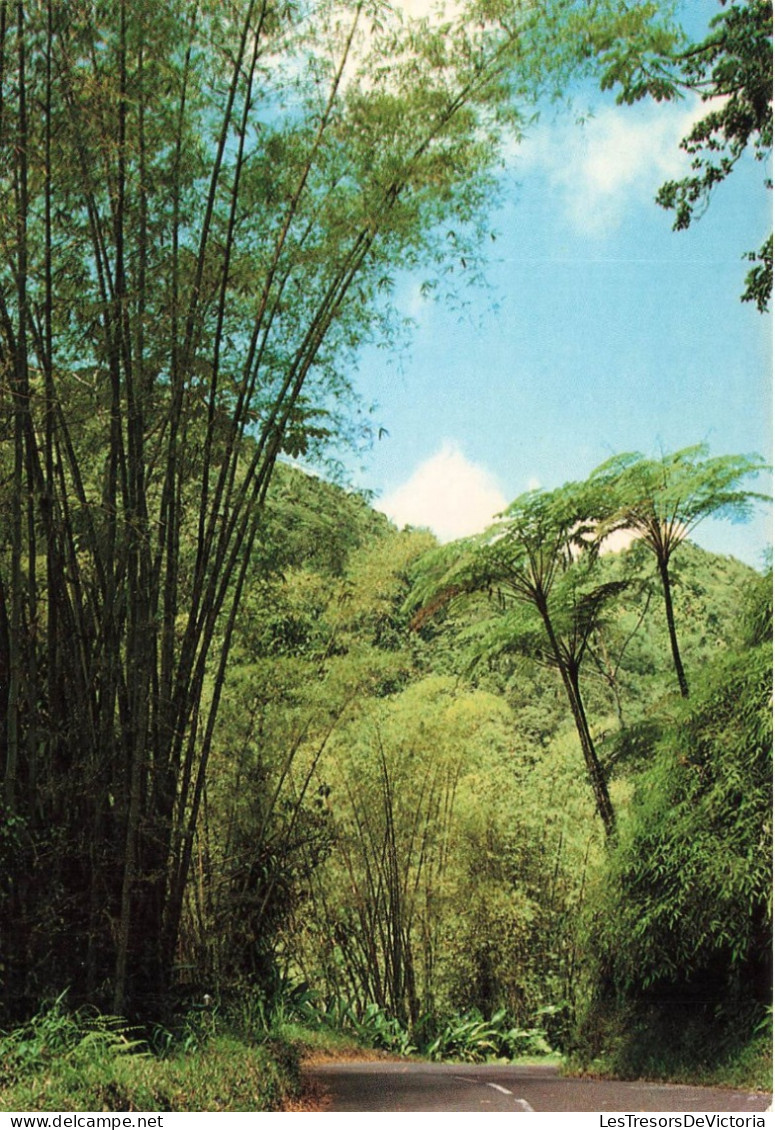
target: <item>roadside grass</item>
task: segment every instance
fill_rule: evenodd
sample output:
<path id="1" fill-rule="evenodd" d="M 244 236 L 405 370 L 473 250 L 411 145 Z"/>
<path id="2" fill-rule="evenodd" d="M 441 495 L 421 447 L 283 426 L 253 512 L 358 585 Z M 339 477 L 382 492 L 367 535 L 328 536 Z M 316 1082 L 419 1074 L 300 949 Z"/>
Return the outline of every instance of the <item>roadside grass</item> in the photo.
<path id="1" fill-rule="evenodd" d="M 771 1092 L 773 1088 L 773 1068 L 771 1015 L 753 1029 L 729 1024 L 716 1026 L 700 1021 L 683 1020 L 681 1024 L 658 1013 L 642 1016 L 638 1019 L 615 1013 L 603 1019 L 598 1017 L 593 1040 L 586 1032 L 586 1039 L 568 1056 L 563 1069 L 565 1074 L 624 1079 L 638 1079 L 694 1085 Z"/>
<path id="2" fill-rule="evenodd" d="M 262 1043 L 248 1043 L 236 1035 L 215 1033 L 194 1040 L 168 1041 L 160 1051 L 158 1038 L 155 1049 L 118 1018 L 67 1012 L 60 999 L 24 1026 L 0 1035 L 0 1111 L 115 1111 L 119 1112 L 282 1111 L 300 1094 L 300 1053 L 294 1045 L 278 1036 L 266 1037 Z"/>
<path id="3" fill-rule="evenodd" d="M 297 1074 L 289 1076 L 282 1061 L 270 1046 L 250 1047 L 237 1040 L 217 1036 L 209 1045 L 194 1052 L 179 1051 L 169 1057 L 135 1054 L 77 1062 L 65 1057 L 52 1061 L 46 1071 L 33 1074 L 0 1091 L 0 1111 L 134 1111 L 153 1112 L 230 1111 L 280 1111 L 300 1092 Z"/>
<path id="4" fill-rule="evenodd" d="M 759 1035 L 741 1048 L 734 1051 L 723 1064 L 719 1065 L 711 1075 L 713 1079 L 706 1085 L 723 1085 L 743 1089 L 759 1089 L 771 1092 L 773 1085 L 773 1057 L 772 1040 L 770 1036 Z"/>
<path id="5" fill-rule="evenodd" d="M 771 1093 L 773 1089 L 773 1067 L 772 1046 L 769 1041 L 759 1038 L 743 1049 L 732 1053 L 725 1059 L 715 1062 L 674 1063 L 658 1057 L 643 1060 L 637 1070 L 622 1070 L 616 1059 L 604 1056 L 588 1061 L 580 1061 L 573 1056 L 562 1064 L 562 1074 L 598 1078 L 621 1079 L 638 1079 L 659 1082 L 766 1092 Z"/>
<path id="6" fill-rule="evenodd" d="M 288 1022 L 280 1025 L 278 1031 L 279 1037 L 290 1044 L 296 1051 L 303 1063 L 309 1063 L 336 1060 L 368 1060 L 399 1059 L 406 1058 L 374 1046 L 366 1040 L 360 1039 L 352 1033 L 330 1029 L 312 1029 L 299 1022 Z"/>

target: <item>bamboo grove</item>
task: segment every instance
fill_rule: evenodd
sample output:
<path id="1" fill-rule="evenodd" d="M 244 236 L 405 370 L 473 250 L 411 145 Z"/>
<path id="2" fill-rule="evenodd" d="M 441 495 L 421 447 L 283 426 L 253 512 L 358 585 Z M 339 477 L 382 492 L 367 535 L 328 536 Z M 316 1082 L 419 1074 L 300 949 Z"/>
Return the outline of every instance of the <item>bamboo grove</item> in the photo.
<path id="1" fill-rule="evenodd" d="M 394 281 L 406 266 L 422 274 L 428 288 L 445 294 L 476 274 L 503 146 L 518 139 L 540 96 L 565 90 L 571 73 L 617 70 L 612 41 L 621 45 L 622 68 L 672 44 L 655 4 L 623 5 L 617 0 L 468 0 L 436 22 L 376 0 L 0 0 L 0 890 L 0 1008 L 11 1017 L 28 1014 L 45 995 L 70 990 L 70 999 L 132 1017 L 147 1016 L 174 984 L 192 865 L 238 631 L 247 600 L 267 578 L 268 496 L 282 455 L 337 462 L 343 446 L 368 434 L 368 415 L 353 389 L 358 353 L 367 342 L 392 345 L 402 332 Z M 396 980 L 406 939 L 395 933 L 393 965 L 381 972 L 380 994 L 412 998 L 412 987 Z M 373 877 L 384 892 L 398 889 L 395 874 Z M 394 800 L 384 776 L 383 808 Z"/>
<path id="2" fill-rule="evenodd" d="M 4 0 L 0 5 L 0 354 L 2 458 L 0 577 L 0 691 L 4 824 L 3 969 L 7 1008 L 20 1011 L 51 985 L 69 984 L 74 997 L 129 1011 L 169 986 L 194 838 L 234 630 L 262 525 L 263 505 L 278 455 L 319 449 L 359 426 L 347 376 L 358 346 L 396 331 L 390 295 L 395 265 L 424 265 L 435 281 L 475 255 L 500 144 L 518 128 L 538 92 L 590 57 L 585 4 L 472 6 L 452 22 L 434 26 L 381 3 L 276 3 L 272 0 Z"/>

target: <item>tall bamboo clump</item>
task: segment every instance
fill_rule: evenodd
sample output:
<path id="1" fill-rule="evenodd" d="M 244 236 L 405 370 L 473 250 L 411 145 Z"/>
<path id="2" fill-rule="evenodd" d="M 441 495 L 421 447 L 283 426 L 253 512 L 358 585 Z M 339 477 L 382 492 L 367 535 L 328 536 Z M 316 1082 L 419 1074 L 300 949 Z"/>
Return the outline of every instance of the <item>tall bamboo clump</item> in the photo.
<path id="1" fill-rule="evenodd" d="M 365 3 L 290 6 L 262 0 L 3 0 L 0 4 L 0 336 L 0 763 L 3 779 L 3 828 L 0 840 L 1 992 L 6 1012 L 19 1015 L 46 993 L 69 986 L 71 997 L 137 1013 L 169 987 L 191 854 L 235 623 L 275 461 L 284 449 L 298 455 L 332 429 L 325 419 L 348 395 L 341 368 L 360 343 L 386 328 L 392 263 L 455 261 L 493 189 L 488 170 L 513 113 L 508 106 L 535 81 L 514 69 L 518 46 L 527 59 L 531 25 L 519 2 L 497 22 L 419 33 Z"/>

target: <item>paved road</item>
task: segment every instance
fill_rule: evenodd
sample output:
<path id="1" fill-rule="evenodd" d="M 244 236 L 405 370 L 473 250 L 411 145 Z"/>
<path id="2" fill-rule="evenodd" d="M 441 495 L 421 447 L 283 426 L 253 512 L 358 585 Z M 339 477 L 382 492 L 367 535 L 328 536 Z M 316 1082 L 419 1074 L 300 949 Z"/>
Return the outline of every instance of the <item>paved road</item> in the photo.
<path id="1" fill-rule="evenodd" d="M 760 1112 L 770 1107 L 771 1095 L 676 1085 L 584 1080 L 560 1077 L 554 1066 L 464 1065 L 382 1061 L 363 1063 L 328 1063 L 310 1068 L 307 1073 L 323 1096 L 322 1110 L 340 1112 L 414 1112 L 441 1111 L 518 1112 L 538 1111 L 607 1112 Z"/>

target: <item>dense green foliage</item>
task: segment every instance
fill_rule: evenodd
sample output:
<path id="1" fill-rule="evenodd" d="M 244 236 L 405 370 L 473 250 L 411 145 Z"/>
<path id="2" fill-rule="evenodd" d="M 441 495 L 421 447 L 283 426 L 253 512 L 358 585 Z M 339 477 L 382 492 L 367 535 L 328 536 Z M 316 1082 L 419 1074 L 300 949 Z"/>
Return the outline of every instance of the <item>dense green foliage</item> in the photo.
<path id="1" fill-rule="evenodd" d="M 658 1061 L 711 1057 L 764 1022 L 771 1001 L 772 841 L 772 644 L 766 625 L 772 622 L 771 576 L 754 594 L 749 622 L 735 649 L 721 655 L 706 669 L 693 696 L 662 729 L 650 763 L 636 776 L 633 802 L 617 848 L 607 859 L 594 904 L 590 940 L 597 964 L 595 993 L 582 1029 L 582 1053 L 595 1055 L 605 1044 L 613 1066 L 636 1074 Z"/>
<path id="2" fill-rule="evenodd" d="M 299 1090 L 298 1057 L 291 1045 L 278 1039 L 248 1042 L 233 1030 L 219 1032 L 214 1017 L 201 1013 L 193 1019 L 186 1040 L 177 1041 L 170 1033 L 156 1032 L 150 1042 L 123 1021 L 86 1010 L 69 1012 L 61 999 L 29 1020 L 25 1026 L 0 1035 L 0 1111 L 267 1111 L 284 1109 Z"/>
<path id="3" fill-rule="evenodd" d="M 769 647 L 766 579 L 732 559 L 715 558 L 684 540 L 670 562 L 670 584 L 691 695 L 684 700 L 676 686 L 661 587 L 649 545 L 638 539 L 624 552 L 598 554 L 586 526 L 577 538 L 589 552 L 560 558 L 550 596 L 563 640 L 584 640 L 583 688 L 590 733 L 619 820 L 608 849 L 578 750 L 578 730 L 557 663 L 544 661 L 544 642 L 499 598 L 495 568 L 503 575 L 507 539 L 473 541 L 485 564 L 455 563 L 461 547 L 435 547 L 427 534 L 397 532 L 360 502 L 291 475 L 279 505 L 292 507 L 310 490 L 320 499 L 309 529 L 326 528 L 331 507 L 350 506 L 356 522 L 313 559 L 299 528 L 299 556 L 248 606 L 214 754 L 217 773 L 207 792 L 208 826 L 201 829 L 200 893 L 191 905 L 189 962 L 229 1000 L 235 983 L 262 985 L 272 998 L 277 969 L 306 1001 L 299 1021 L 342 1027 L 400 1054 L 414 1047 L 439 1055 L 471 1037 L 465 1056 L 507 1046 L 506 1031 L 523 1033 L 513 1045 L 592 1048 L 598 1006 L 620 1024 L 652 1009 L 656 983 L 671 998 L 703 973 L 705 956 L 728 964 L 730 936 L 741 946 L 734 975 L 713 978 L 713 1008 L 756 1019 L 762 955 L 770 930 L 767 863 L 769 762 L 766 731 L 735 744 L 713 697 L 721 690 L 762 725 Z M 651 890 L 621 874 L 652 859 Z M 690 748 L 716 740 L 700 781 Z M 414 616 L 417 600 L 440 588 L 446 599 L 429 603 L 434 616 Z M 564 490 L 590 501 L 599 484 L 595 478 Z M 634 969 L 649 981 L 628 996 Z M 236 794 L 226 769 L 241 765 Z M 549 514 L 564 494 L 545 498 Z M 228 937 L 217 924 L 235 917 Z M 605 954 L 619 954 L 615 973 Z"/>
<path id="4" fill-rule="evenodd" d="M 296 1068 L 266 1043 L 288 1023 L 341 1028 L 392 1052 L 476 1058 L 574 1046 L 596 1057 L 605 1031 L 671 1024 L 661 1003 L 678 996 L 708 1033 L 733 1011 L 743 1038 L 761 1021 L 769 937 L 771 607 L 757 572 L 701 552 L 685 539 L 706 514 L 744 516 L 754 496 L 740 485 L 761 459 L 710 459 L 699 446 L 655 461 L 622 455 L 582 482 L 519 497 L 486 535 L 440 548 L 428 532 L 396 529 L 358 496 L 284 462 L 304 457 L 337 479 L 341 446 L 369 441 L 369 418 L 351 386 L 355 359 L 364 343 L 395 343 L 402 325 L 392 300 L 395 270 L 422 270 L 425 292 L 456 284 L 477 260 L 501 153 L 546 94 L 560 94 L 578 73 L 631 84 L 675 49 L 661 4 L 605 0 L 470 0 L 436 21 L 375 1 L 276 4 L 267 0 L 88 0 L 0 3 L 0 396 L 0 1000 L 3 1103 L 29 1108 L 264 1109 L 280 1104 Z M 733 70 L 731 99 L 696 142 L 770 145 L 760 73 Z M 766 5 L 730 6 L 716 45 L 698 53 L 718 91 L 729 62 L 759 60 Z M 720 172 L 711 164 L 679 204 L 690 211 Z M 623 553 L 606 553 L 607 535 L 624 530 L 640 535 Z M 635 1064 L 630 1041 L 616 1040 L 620 1067 Z M 759 273 L 750 286 L 761 306 L 767 280 Z"/>
<path id="5" fill-rule="evenodd" d="M 474 541 L 446 548 L 430 559 L 429 576 L 420 582 L 416 593 L 423 604 L 415 619 L 418 623 L 447 602 L 484 591 L 498 604 L 498 613 L 479 642 L 480 653 L 516 649 L 541 664 L 554 668 L 560 675 L 579 738 L 588 777 L 607 836 L 614 833 L 615 819 L 607 784 L 590 729 L 580 685 L 581 668 L 608 602 L 627 585 L 625 581 L 602 577 L 598 571 L 596 548 L 587 519 L 586 492 L 570 485 L 552 492 L 533 492 L 514 500 L 498 524 Z"/>
<path id="6" fill-rule="evenodd" d="M 123 1023 L 53 1012 L 5 1038 L 8 1071 L 24 1049 L 2 1101 L 19 1109 L 70 1109 L 97 1101 L 165 1109 L 247 1109 L 280 1101 L 290 1086 L 266 1067 L 276 1035 L 337 1032 L 394 1054 L 471 1059 L 571 1050 L 578 1059 L 627 1074 L 708 1072 L 764 1022 L 770 930 L 770 580 L 733 560 L 714 557 L 685 541 L 672 561 L 671 583 L 691 695 L 678 694 L 652 552 L 643 542 L 583 561 L 584 585 L 556 587 L 558 623 L 572 627 L 583 594 L 605 586 L 604 613 L 587 621 L 584 691 L 590 729 L 617 817 L 617 834 L 607 840 L 579 757 L 577 729 L 557 665 L 543 663 L 541 647 L 503 645 L 509 610 L 493 591 L 446 604 L 411 630 L 418 580 L 454 554 L 422 532 L 397 531 L 360 498 L 281 466 L 268 506 L 250 590 L 236 634 L 224 704 L 219 716 L 183 916 L 177 1006 L 168 1000 L 166 1027 L 132 1030 Z M 44 1072 L 36 1047 L 58 1064 Z M 762 1079 L 750 1064 L 738 1081 Z M 660 1061 L 643 1053 L 657 1046 L 665 1052 Z M 254 1091 L 260 1073 L 272 1091 Z"/>

